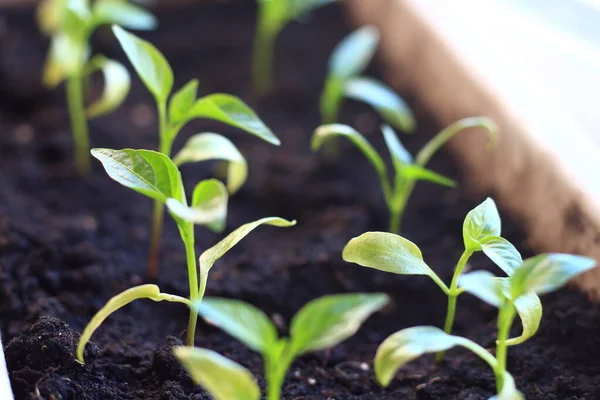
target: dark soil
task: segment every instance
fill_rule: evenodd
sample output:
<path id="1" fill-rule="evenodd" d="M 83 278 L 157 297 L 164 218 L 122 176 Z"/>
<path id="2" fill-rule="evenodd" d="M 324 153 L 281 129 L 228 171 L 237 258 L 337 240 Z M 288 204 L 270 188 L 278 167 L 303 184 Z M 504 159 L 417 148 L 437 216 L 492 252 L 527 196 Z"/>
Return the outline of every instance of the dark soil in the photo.
<path id="1" fill-rule="evenodd" d="M 393 276 L 342 262 L 341 249 L 349 239 L 368 230 L 386 230 L 386 213 L 374 171 L 354 149 L 345 145 L 337 160 L 309 153 L 309 135 L 319 123 L 317 105 L 328 53 L 348 29 L 337 7 L 325 8 L 304 24 L 292 24 L 280 37 L 277 61 L 277 92 L 260 105 L 251 98 L 248 69 L 255 13 L 251 2 L 235 2 L 219 5 L 203 5 L 162 14 L 159 31 L 145 35 L 166 53 L 174 67 L 179 86 L 192 77 L 200 77 L 202 93 L 231 92 L 244 97 L 283 140 L 282 148 L 274 148 L 250 136 L 215 123 L 200 121 L 185 129 L 177 146 L 191 133 L 207 130 L 225 133 L 237 142 L 250 163 L 250 181 L 230 200 L 229 229 L 270 214 L 299 220 L 293 229 L 260 228 L 245 239 L 212 270 L 207 294 L 247 300 L 285 323 L 305 302 L 328 293 L 375 291 L 388 292 L 394 301 L 387 309 L 369 319 L 356 336 L 332 350 L 303 356 L 290 369 L 284 388 L 284 399 L 486 399 L 494 393 L 493 373 L 481 361 L 463 350 L 451 351 L 443 365 L 433 368 L 431 357 L 424 357 L 403 369 L 388 389 L 381 389 L 374 380 L 370 364 L 378 344 L 390 334 L 409 325 L 441 324 L 446 305 L 438 288 L 426 278 Z M 62 92 L 46 93 L 38 84 L 46 43 L 34 29 L 32 13 L 3 13 L 0 22 L 0 321 L 12 386 L 16 399 L 209 399 L 175 362 L 170 347 L 182 342 L 188 311 L 180 305 L 138 301 L 111 316 L 94 335 L 83 367 L 73 360 L 79 334 L 94 313 L 114 294 L 144 281 L 150 209 L 149 200 L 112 182 L 96 162 L 93 176 L 80 179 L 73 170 L 71 140 Z M 510 349 L 509 366 L 520 388 L 530 400 L 600 399 L 600 309 L 578 294 L 565 290 L 545 298 L 545 315 L 539 333 L 526 344 Z M 447 281 L 461 250 L 461 225 L 465 214 L 484 198 L 421 183 L 409 204 L 403 233 L 420 246 L 429 264 Z M 150 96 L 138 82 L 126 105 L 110 116 L 91 123 L 93 145 L 105 147 L 156 148 L 156 122 Z M 460 299 L 456 331 L 492 349 L 495 335 L 495 309 L 467 296 Z M 174 223 L 167 221 L 159 284 L 163 291 L 184 295 L 187 291 L 185 256 Z M 200 324 L 196 345 L 210 348 L 246 365 L 264 385 L 261 358 L 217 329 Z M 366 107 L 348 103 L 341 116 L 381 146 L 378 118 Z M 437 128 L 415 103 L 421 129 L 414 135 L 401 137 L 409 149 L 416 150 Z M 183 170 L 187 186 L 218 171 L 214 165 L 190 165 Z M 95 39 L 98 50 L 115 57 L 123 56 L 108 33 L 99 33 Z M 505 235 L 526 254 L 530 253 L 515 225 L 505 220 Z M 430 165 L 436 170 L 457 178 L 449 157 L 441 153 Z M 219 237 L 197 228 L 197 253 L 215 243 Z M 471 268 L 494 268 L 484 257 L 474 257 Z"/>

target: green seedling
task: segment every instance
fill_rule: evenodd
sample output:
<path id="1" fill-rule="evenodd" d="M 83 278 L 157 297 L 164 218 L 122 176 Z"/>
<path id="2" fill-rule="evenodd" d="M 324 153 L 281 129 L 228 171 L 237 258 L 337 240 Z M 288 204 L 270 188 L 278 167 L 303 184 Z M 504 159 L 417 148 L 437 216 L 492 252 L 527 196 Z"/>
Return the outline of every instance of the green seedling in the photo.
<path id="1" fill-rule="evenodd" d="M 347 125 L 336 124 L 324 125 L 316 129 L 312 139 L 311 146 L 313 151 L 317 151 L 330 140 L 339 136 L 345 137 L 349 140 L 360 150 L 375 169 L 379 178 L 382 188 L 385 202 L 390 213 L 389 222 L 389 231 L 393 233 L 400 233 L 401 219 L 416 182 L 420 180 L 428 181 L 451 187 L 455 187 L 455 182 L 424 167 L 436 152 L 447 142 L 458 133 L 466 129 L 480 127 L 485 129 L 493 140 L 496 134 L 496 127 L 492 120 L 486 117 L 473 117 L 460 120 L 449 126 L 437 134 L 423 147 L 414 160 L 408 151 L 403 147 L 393 129 L 386 125 L 382 127 L 383 136 L 392 160 L 395 175 L 391 181 L 385 163 L 381 156 L 362 134 Z"/>
<path id="2" fill-rule="evenodd" d="M 252 65 L 253 82 L 255 93 L 260 96 L 267 94 L 272 90 L 273 62 L 276 39 L 283 28 L 292 21 L 300 18 L 318 8 L 334 2 L 336 0 L 257 0 L 258 8 L 258 15 L 257 28 L 255 36 Z"/>
<path id="3" fill-rule="evenodd" d="M 99 55 L 91 57 L 90 38 L 97 28 L 103 25 L 115 23 L 133 29 L 145 30 L 154 28 L 157 24 L 156 19 L 146 10 L 122 0 L 97 0 L 91 4 L 89 0 L 46 0 L 40 4 L 38 11 L 38 23 L 41 30 L 52 39 L 43 74 L 43 82 L 46 87 L 54 88 L 66 80 L 67 101 L 73 135 L 76 166 L 80 174 L 88 174 L 90 167 L 88 119 L 104 116 L 120 106 L 128 94 L 130 87 L 130 76 L 125 67 L 118 62 Z M 102 71 L 104 79 L 104 88 L 101 97 L 86 107 L 84 92 L 90 77 L 95 71 Z"/>
<path id="4" fill-rule="evenodd" d="M 78 359 L 82 362 L 85 345 L 94 331 L 108 315 L 124 305 L 138 298 L 149 298 L 156 301 L 166 300 L 182 302 L 188 304 L 201 301 L 205 292 L 209 271 L 217 260 L 251 231 L 262 224 L 284 227 L 295 225 L 295 221 L 287 221 L 280 218 L 266 218 L 241 226 L 216 245 L 203 253 L 199 262 L 200 271 L 198 279 L 198 267 L 196 263 L 194 224 L 207 226 L 211 230 L 220 231 L 224 229 L 227 209 L 228 194 L 224 185 L 216 179 L 203 180 L 195 187 L 190 205 L 188 204 L 181 176 L 176 164 L 162 153 L 148 150 L 131 150 L 92 149 L 92 155 L 101 161 L 108 175 L 122 185 L 160 202 L 166 206 L 176 223 L 185 247 L 189 282 L 189 300 L 161 293 L 155 285 L 145 285 L 131 289 L 115 297 L 102 309 L 97 313 L 83 333 L 78 350 Z M 197 320 L 197 312 L 191 310 L 187 333 L 187 345 L 193 345 Z"/>
<path id="5" fill-rule="evenodd" d="M 193 119 L 205 118 L 219 121 L 247 132 L 275 145 L 279 145 L 280 141 L 252 110 L 240 98 L 226 94 L 213 94 L 197 98 L 198 80 L 193 79 L 172 95 L 174 77 L 172 69 L 165 57 L 150 43 L 141 39 L 119 27 L 114 25 L 113 30 L 128 58 L 142 81 L 155 99 L 158 111 L 159 123 L 159 151 L 170 157 L 174 140 L 185 125 Z M 148 272 L 150 279 L 156 279 L 158 272 L 158 264 L 160 241 L 164 216 L 164 205 L 159 201 L 155 201 L 153 216 Z M 224 147 L 212 148 L 203 141 L 192 138 L 186 147 L 193 146 L 193 154 L 209 154 L 210 157 L 203 156 L 194 160 L 185 149 L 174 159 L 178 162 L 198 161 L 211 158 L 229 160 L 230 154 L 221 153 Z M 229 182 L 228 189 L 232 195 L 245 179 L 238 182 Z M 242 168 L 240 160 L 239 168 Z"/>
<path id="6" fill-rule="evenodd" d="M 490 365 L 495 375 L 498 395 L 491 398 L 498 400 L 519 400 L 524 399 L 523 395 L 517 390 L 513 379 L 506 369 L 508 346 L 519 344 L 531 337 L 537 331 L 542 315 L 542 307 L 538 295 L 557 290 L 574 277 L 594 267 L 595 261 L 586 257 L 564 254 L 543 254 L 525 260 L 515 267 L 509 277 L 496 277 L 488 271 L 475 271 L 464 275 L 459 279 L 461 290 L 469 292 L 486 302 L 499 308 L 498 321 L 498 335 L 494 357 L 484 348 L 465 338 L 451 335 L 435 327 L 416 327 L 403 330 L 392 335 L 381 344 L 377 352 L 374 364 L 377 380 L 384 386 L 389 385 L 397 370 L 407 363 L 425 353 L 436 352 L 440 353 L 455 346 L 461 346 L 470 350 Z M 510 329 L 517 314 L 521 318 L 523 333 L 520 337 L 509 339 Z M 407 266 L 414 260 L 407 260 Z"/>
<path id="7" fill-rule="evenodd" d="M 279 338 L 275 324 L 262 311 L 251 305 L 241 301 L 216 298 L 207 298 L 202 302 L 195 302 L 193 306 L 206 321 L 220 328 L 253 350 L 261 354 L 264 361 L 268 400 L 279 400 L 281 396 L 281 388 L 287 371 L 295 359 L 304 354 L 331 348 L 355 334 L 359 327 L 370 315 L 384 307 L 389 300 L 386 294 L 343 294 L 325 296 L 307 303 L 292 319 L 289 338 Z M 189 372 L 195 382 L 202 385 L 217 400 L 260 400 L 260 391 L 251 374 L 242 366 L 216 353 L 203 349 L 177 346 L 174 350 L 176 356 Z"/>
<path id="8" fill-rule="evenodd" d="M 338 114 L 344 98 L 348 98 L 364 102 L 374 107 L 385 121 L 399 130 L 411 134 L 415 129 L 416 124 L 414 115 L 404 100 L 383 83 L 373 78 L 360 76 L 369 64 L 376 50 L 379 40 L 379 32 L 375 26 L 364 26 L 350 34 L 335 48 L 329 61 L 329 70 L 321 97 L 320 106 L 323 124 L 333 124 L 338 122 Z"/>
<path id="9" fill-rule="evenodd" d="M 444 328 L 445 333 L 451 334 L 453 329 L 458 296 L 466 290 L 458 287 L 459 280 L 470 258 L 475 252 L 482 251 L 508 275 L 512 274 L 516 267 L 522 263 L 521 255 L 512 244 L 501 236 L 501 220 L 496 206 L 493 199 L 489 198 L 467 214 L 463 226 L 463 232 L 464 250 L 457 264 L 449 288 L 443 281 L 425 262 L 418 246 L 409 240 L 394 234 L 383 232 L 368 232 L 350 240 L 343 251 L 343 259 L 348 262 L 356 263 L 362 266 L 402 275 L 425 275 L 430 277 L 448 297 L 447 313 Z M 437 360 L 443 359 L 443 352 L 439 352 Z M 536 328 L 526 334 L 532 335 L 537 328 L 537 324 L 533 324 Z"/>

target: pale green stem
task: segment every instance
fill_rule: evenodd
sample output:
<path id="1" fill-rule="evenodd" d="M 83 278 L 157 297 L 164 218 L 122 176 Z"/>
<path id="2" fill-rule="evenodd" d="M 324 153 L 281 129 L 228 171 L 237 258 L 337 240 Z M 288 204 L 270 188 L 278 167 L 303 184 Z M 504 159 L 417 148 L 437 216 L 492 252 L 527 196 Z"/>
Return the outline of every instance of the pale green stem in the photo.
<path id="1" fill-rule="evenodd" d="M 267 400 L 281 400 L 281 392 L 285 376 L 294 358 L 289 356 L 289 352 L 284 352 L 281 358 L 276 360 L 265 360 L 266 364 L 267 394 Z"/>
<path id="2" fill-rule="evenodd" d="M 259 19 L 257 30 L 255 36 L 252 65 L 253 83 L 254 89 L 256 94 L 261 97 L 267 94 L 272 90 L 273 80 L 273 67 L 275 47 L 278 31 L 268 26 L 269 21 L 264 17 Z"/>
<path id="3" fill-rule="evenodd" d="M 458 287 L 458 279 L 461 275 L 466 263 L 473 253 L 471 250 L 465 249 L 458 262 L 453 276 L 449 292 L 448 293 L 448 300 L 447 313 L 443 331 L 448 334 L 452 333 L 455 318 L 457 299 L 458 296 L 461 292 Z M 436 358 L 436 362 L 441 362 L 444 357 L 444 351 L 442 351 L 437 353 Z"/>
<path id="4" fill-rule="evenodd" d="M 67 79 L 66 85 L 67 93 L 67 100 L 73 136 L 76 168 L 81 175 L 87 175 L 91 168 L 89 149 L 89 135 L 85 111 L 83 89 L 83 79 L 80 73 L 75 73 Z"/>
<path id="5" fill-rule="evenodd" d="M 188 274 L 190 297 L 189 297 L 192 304 L 198 300 L 198 288 L 197 265 L 195 250 L 194 227 L 192 223 L 185 223 L 185 232 L 182 232 L 182 237 L 184 240 L 188 270 Z M 196 311 L 191 307 L 190 312 L 187 334 L 186 344 L 189 346 L 194 346 L 195 333 L 198 315 Z"/>
<path id="6" fill-rule="evenodd" d="M 507 351 L 508 347 L 506 342 L 509 338 L 510 333 L 510 329 L 514 320 L 516 311 L 511 302 L 506 302 L 500 309 L 498 320 L 498 336 L 496 350 L 496 355 L 497 365 L 494 370 L 496 378 L 497 387 L 497 391 L 501 392 L 504 382 L 504 375 L 506 370 L 507 356 Z"/>

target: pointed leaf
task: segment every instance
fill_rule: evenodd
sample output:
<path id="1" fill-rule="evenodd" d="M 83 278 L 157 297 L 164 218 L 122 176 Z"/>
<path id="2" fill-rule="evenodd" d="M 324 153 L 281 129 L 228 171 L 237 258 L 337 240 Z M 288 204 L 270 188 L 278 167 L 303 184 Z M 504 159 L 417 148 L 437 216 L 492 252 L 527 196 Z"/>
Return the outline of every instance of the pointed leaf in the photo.
<path id="1" fill-rule="evenodd" d="M 189 373 L 195 383 L 200 385 L 216 400 L 260 400 L 260 390 L 252 375 L 247 369 L 219 354 L 210 350 L 198 348 L 181 346 L 174 348 L 174 353 L 176 357 Z"/>
<path id="2" fill-rule="evenodd" d="M 296 354 L 303 354 L 308 352 L 326 349 L 336 345 L 355 334 L 366 319 L 375 312 L 381 309 L 388 303 L 389 299 L 387 295 L 380 293 L 370 294 L 356 293 L 352 294 L 333 295 L 321 297 L 306 304 L 293 318 L 290 328 L 291 345 Z"/>
<path id="3" fill-rule="evenodd" d="M 117 150 L 97 148 L 90 150 L 93 156 L 101 161 L 108 175 L 122 185 L 161 202 L 165 204 L 168 198 L 177 199 L 180 203 L 187 204 L 184 194 L 183 184 L 177 167 L 166 155 L 154 151 L 129 149 Z"/>
<path id="4" fill-rule="evenodd" d="M 370 25 L 359 28 L 344 38 L 335 48 L 329 61 L 329 73 L 339 79 L 345 80 L 361 73 L 367 66 L 370 62 L 376 50 L 380 37 L 378 29 L 375 26 Z"/>
<path id="5" fill-rule="evenodd" d="M 139 299 L 149 299 L 158 302 L 165 300 L 175 302 L 181 302 L 189 305 L 189 301 L 183 298 L 161 293 L 158 286 L 150 284 L 146 284 L 131 288 L 111 298 L 94 316 L 90 321 L 82 333 L 77 348 L 77 360 L 82 363 L 84 362 L 84 351 L 87 344 L 95 331 L 103 322 L 106 318 L 119 309 L 132 302 Z"/>
<path id="6" fill-rule="evenodd" d="M 170 212 L 177 217 L 189 222 L 200 225 L 205 225 L 211 230 L 215 232 L 222 232 L 225 228 L 227 212 L 228 196 L 227 190 L 223 183 L 216 179 L 207 179 L 198 183 L 194 190 L 191 206 L 188 206 L 173 198 L 167 199 L 166 204 Z"/>
<path id="7" fill-rule="evenodd" d="M 387 147 L 392 159 L 396 173 L 399 173 L 405 165 L 409 165 L 412 164 L 413 160 L 411 155 L 401 143 L 393 129 L 388 125 L 383 124 L 381 128 L 384 138 Z"/>
<path id="8" fill-rule="evenodd" d="M 195 104 L 189 112 L 187 116 L 188 120 L 195 118 L 206 118 L 216 120 L 243 130 L 262 139 L 271 144 L 279 145 L 280 141 L 273 133 L 263 122 L 250 107 L 245 104 L 242 100 L 235 96 L 226 94 L 211 94 L 197 100 Z"/>
<path id="9" fill-rule="evenodd" d="M 474 251 L 481 250 L 481 240 L 489 236 L 500 236 L 501 230 L 501 220 L 495 203 L 492 198 L 487 198 L 485 201 L 468 213 L 464 221 L 463 228 L 463 235 L 465 248 Z"/>
<path id="10" fill-rule="evenodd" d="M 174 124 L 177 124 L 184 121 L 195 102 L 197 97 L 197 91 L 199 83 L 198 79 L 192 79 L 172 96 L 169 105 L 169 121 Z"/>
<path id="11" fill-rule="evenodd" d="M 173 159 L 178 166 L 186 163 L 203 161 L 208 160 L 224 160 L 230 163 L 228 171 L 227 185 L 230 194 L 234 194 L 245 182 L 247 178 L 247 164 L 245 159 L 234 144 L 230 140 L 223 136 L 215 133 L 203 133 L 192 136 L 178 154 Z"/>
<path id="12" fill-rule="evenodd" d="M 403 132 L 410 133 L 414 132 L 416 125 L 415 117 L 410 108 L 402 98 L 387 86 L 381 82 L 375 79 L 366 77 L 356 77 L 346 82 L 344 86 L 344 93 L 346 97 L 359 101 L 365 102 L 375 108 L 382 117 L 390 124 Z"/>
<path id="13" fill-rule="evenodd" d="M 567 254 L 551 253 L 536 256 L 525 260 L 521 266 L 516 269 L 511 277 L 511 294 L 513 299 L 518 298 L 526 293 L 533 292 L 538 294 L 542 294 L 554 291 L 565 285 L 569 280 L 582 273 L 594 267 L 596 263 L 593 259 L 586 257 Z"/>
<path id="14" fill-rule="evenodd" d="M 521 265 L 523 261 L 519 252 L 509 241 L 499 236 L 489 236 L 480 240 L 481 249 L 486 255 L 489 258 L 509 276 L 513 273 L 515 269 Z"/>
<path id="15" fill-rule="evenodd" d="M 86 113 L 88 118 L 96 118 L 107 114 L 119 107 L 123 103 L 129 92 L 131 84 L 130 80 L 130 76 L 126 68 L 120 63 L 100 55 L 91 59 L 90 64 L 93 70 L 100 69 L 104 77 L 104 89 L 101 97 L 87 108 Z"/>
<path id="16" fill-rule="evenodd" d="M 264 224 L 279 227 L 288 227 L 296 225 L 296 221 L 290 221 L 276 217 L 267 217 L 243 225 L 239 227 L 214 246 L 203 252 L 199 259 L 200 263 L 200 268 L 203 273 L 208 273 L 216 261 L 220 258 L 246 236 L 253 230 L 259 226 Z"/>
<path id="17" fill-rule="evenodd" d="M 96 24 L 115 24 L 129 29 L 142 30 L 151 30 L 156 28 L 158 24 L 158 20 L 148 11 L 127 1 L 119 0 L 96 0 L 93 7 L 93 13 Z"/>
<path id="18" fill-rule="evenodd" d="M 450 187 L 456 187 L 456 182 L 453 180 L 426 168 L 413 164 L 403 166 L 400 172 L 401 176 L 407 179 L 433 182 L 443 186 Z"/>
<path id="19" fill-rule="evenodd" d="M 480 270 L 467 273 L 460 276 L 458 280 L 459 287 L 489 304 L 499 308 L 505 300 L 504 296 L 502 294 L 502 289 L 496 277 L 490 272 L 484 270 Z"/>
<path id="20" fill-rule="evenodd" d="M 198 301 L 193 304 L 194 309 L 209 323 L 218 327 L 241 342 L 249 348 L 262 354 L 267 354 L 278 339 L 278 334 L 275 326 L 267 315 L 257 308 L 247 303 L 241 301 L 221 298 L 205 298 L 202 300 Z"/>
<path id="21" fill-rule="evenodd" d="M 134 67 L 140 78 L 159 103 L 165 103 L 172 89 L 173 83 L 173 73 L 169 64 L 163 55 L 150 43 L 126 31 L 117 25 L 113 25 L 113 31 L 120 43 L 128 58 Z"/>
<path id="22" fill-rule="evenodd" d="M 521 344 L 534 335 L 537 331 L 542 317 L 543 311 L 541 302 L 538 296 L 534 293 L 528 293 L 523 295 L 513 302 L 521 321 L 523 329 L 521 336 L 507 340 L 506 344 L 510 346 Z"/>

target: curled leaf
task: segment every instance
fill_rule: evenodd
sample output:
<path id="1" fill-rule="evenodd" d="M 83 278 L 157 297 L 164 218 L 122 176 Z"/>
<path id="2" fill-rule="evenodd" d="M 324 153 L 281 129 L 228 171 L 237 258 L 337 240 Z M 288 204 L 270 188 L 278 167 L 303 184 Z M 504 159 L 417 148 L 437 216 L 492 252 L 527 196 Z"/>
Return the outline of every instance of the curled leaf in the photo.
<path id="1" fill-rule="evenodd" d="M 387 295 L 380 293 L 370 294 L 357 293 L 353 294 L 332 295 L 322 297 L 306 304 L 293 318 L 290 328 L 291 345 L 296 355 L 326 349 L 334 346 L 354 335 L 364 321 L 372 314 L 381 309 L 388 303 L 389 299 Z"/>
<path id="2" fill-rule="evenodd" d="M 486 255 L 489 258 L 509 276 L 513 273 L 515 269 L 521 265 L 523 261 L 521 256 L 515 246 L 505 239 L 499 236 L 489 236 L 480 240 L 481 249 Z"/>
<path id="3" fill-rule="evenodd" d="M 278 339 L 278 334 L 274 324 L 261 310 L 243 301 L 220 298 L 205 298 L 194 303 L 193 306 L 197 311 L 207 322 L 220 328 L 244 344 L 251 349 L 262 354 L 267 354 Z"/>
<path id="4" fill-rule="evenodd" d="M 346 97 L 367 103 L 376 109 L 381 116 L 390 124 L 396 128 L 408 133 L 414 132 L 416 124 L 414 115 L 405 101 L 397 94 L 387 86 L 381 82 L 375 79 L 366 77 L 353 78 L 346 82 L 343 89 Z"/>
<path id="5" fill-rule="evenodd" d="M 535 293 L 527 293 L 516 299 L 513 303 L 521 320 L 523 331 L 519 337 L 513 338 L 506 341 L 507 345 L 511 346 L 523 343 L 537 332 L 540 324 L 543 312 L 541 301 Z"/>
<path id="6" fill-rule="evenodd" d="M 181 346 L 174 348 L 174 354 L 179 361 L 190 374 L 194 382 L 202 386 L 216 400 L 260 400 L 260 390 L 252 375 L 247 369 L 219 354 L 210 350 L 198 348 Z"/>
<path id="7" fill-rule="evenodd" d="M 221 181 L 215 179 L 207 179 L 198 183 L 194 190 L 192 202 L 190 207 L 173 198 L 167 199 L 166 204 L 170 212 L 177 217 L 189 222 L 200 225 L 205 225 L 211 230 L 215 232 L 223 232 L 225 225 L 227 212 L 228 196 L 227 190 Z"/>
<path id="8" fill-rule="evenodd" d="M 237 192 L 247 179 L 247 164 L 245 159 L 234 144 L 230 140 L 223 136 L 215 133 L 201 133 L 191 137 L 177 155 L 173 159 L 178 166 L 186 163 L 203 161 L 208 160 L 225 160 L 230 162 L 228 171 L 227 186 L 230 194 Z"/>
<path id="9" fill-rule="evenodd" d="M 380 37 L 378 29 L 375 26 L 370 25 L 361 27 L 344 38 L 335 48 L 329 61 L 329 70 L 332 75 L 339 79 L 345 80 L 362 72 L 370 62 L 376 50 Z"/>
<path id="10" fill-rule="evenodd" d="M 130 76 L 127 70 L 122 64 L 118 62 L 99 55 L 94 57 L 90 62 L 91 70 L 89 71 L 98 69 L 102 71 L 104 78 L 104 89 L 100 98 L 88 107 L 86 111 L 88 118 L 96 118 L 107 114 L 117 108 L 122 104 L 129 92 L 131 84 L 130 80 Z"/>

